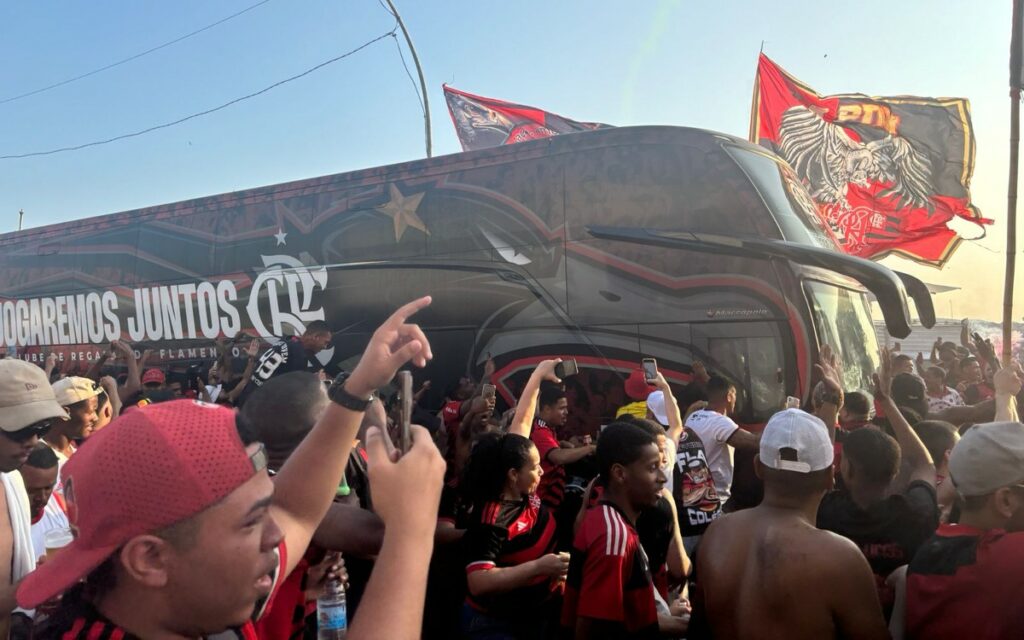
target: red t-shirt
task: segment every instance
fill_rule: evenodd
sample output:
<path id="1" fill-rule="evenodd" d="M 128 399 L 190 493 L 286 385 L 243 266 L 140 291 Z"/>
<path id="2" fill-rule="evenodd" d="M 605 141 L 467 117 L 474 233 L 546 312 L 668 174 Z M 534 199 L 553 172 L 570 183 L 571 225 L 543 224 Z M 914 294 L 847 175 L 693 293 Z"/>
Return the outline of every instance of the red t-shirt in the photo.
<path id="1" fill-rule="evenodd" d="M 545 505 L 554 510 L 559 507 L 564 496 L 565 482 L 565 470 L 561 465 L 555 464 L 548 459 L 548 453 L 561 447 L 552 428 L 546 424 L 543 420 L 535 419 L 531 433 L 531 439 L 537 448 L 541 461 L 541 465 L 543 473 L 537 490 L 537 494 Z"/>
<path id="2" fill-rule="evenodd" d="M 282 581 L 270 606 L 255 624 L 256 636 L 262 640 L 302 639 L 305 629 L 305 621 L 308 616 L 316 612 L 316 601 L 306 601 L 307 572 L 311 566 L 320 562 L 324 556 L 324 551 L 311 545 L 294 570 Z"/>
<path id="3" fill-rule="evenodd" d="M 998 640 L 1024 637 L 1024 532 L 1011 533 L 1001 530 L 982 531 L 965 525 L 940 525 L 935 535 L 920 548 L 909 566 L 906 587 L 906 622 L 907 638 L 937 640 L 949 639 Z"/>
<path id="4" fill-rule="evenodd" d="M 480 571 L 517 566 L 537 559 L 555 551 L 555 521 L 536 495 L 530 495 L 518 501 L 503 500 L 484 503 L 473 515 L 462 542 L 468 563 L 466 569 L 467 575 Z M 561 589 L 560 583 L 545 576 L 537 576 L 528 584 L 508 591 L 480 596 L 467 595 L 467 604 L 496 617 L 518 616 L 533 610 Z"/>
<path id="5" fill-rule="evenodd" d="M 452 400 L 445 403 L 441 411 L 441 416 L 446 429 L 451 438 L 456 433 L 461 420 L 460 414 L 462 401 Z"/>
<path id="6" fill-rule="evenodd" d="M 614 630 L 614 637 L 625 639 L 658 637 L 658 623 L 653 582 L 647 558 L 636 531 L 625 515 L 614 504 L 602 502 L 587 512 L 574 540 L 561 619 L 563 628 L 575 629 L 578 617 L 589 618 Z"/>

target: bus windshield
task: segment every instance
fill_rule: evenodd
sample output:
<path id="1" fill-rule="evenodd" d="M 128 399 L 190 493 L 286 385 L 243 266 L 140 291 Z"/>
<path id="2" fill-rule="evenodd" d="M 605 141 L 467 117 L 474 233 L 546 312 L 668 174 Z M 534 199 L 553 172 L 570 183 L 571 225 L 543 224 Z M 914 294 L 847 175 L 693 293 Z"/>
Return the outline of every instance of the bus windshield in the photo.
<path id="1" fill-rule="evenodd" d="M 872 388 L 872 376 L 879 364 L 878 346 L 870 314 L 868 298 L 865 293 L 817 281 L 807 281 L 805 285 L 815 321 L 820 345 L 829 344 L 840 356 L 842 368 L 841 372 L 845 391 Z"/>

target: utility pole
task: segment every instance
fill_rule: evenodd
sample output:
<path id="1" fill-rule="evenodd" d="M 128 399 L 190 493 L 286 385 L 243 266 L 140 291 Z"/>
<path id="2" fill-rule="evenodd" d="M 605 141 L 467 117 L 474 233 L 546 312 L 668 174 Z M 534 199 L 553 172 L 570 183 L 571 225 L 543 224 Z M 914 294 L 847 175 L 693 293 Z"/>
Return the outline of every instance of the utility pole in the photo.
<path id="1" fill-rule="evenodd" d="M 1003 366 L 1009 366 L 1012 356 L 1013 301 L 1016 255 L 1017 197 L 1020 126 L 1020 107 L 1022 84 L 1022 63 L 1024 40 L 1024 0 L 1013 0 L 1010 64 L 1010 93 L 1011 103 L 1010 150 L 1007 220 L 1007 237 L 1002 326 L 1003 349 L 1002 358 Z"/>
<path id="2" fill-rule="evenodd" d="M 416 50 L 406 27 L 392 0 L 385 0 L 396 20 L 402 32 L 409 47 L 418 75 L 421 88 L 424 109 L 426 157 L 432 157 L 432 140 L 430 111 L 428 94 L 423 72 Z"/>
<path id="3" fill-rule="evenodd" d="M 18 231 L 22 231 L 23 224 L 24 212 L 23 209 L 19 210 Z"/>

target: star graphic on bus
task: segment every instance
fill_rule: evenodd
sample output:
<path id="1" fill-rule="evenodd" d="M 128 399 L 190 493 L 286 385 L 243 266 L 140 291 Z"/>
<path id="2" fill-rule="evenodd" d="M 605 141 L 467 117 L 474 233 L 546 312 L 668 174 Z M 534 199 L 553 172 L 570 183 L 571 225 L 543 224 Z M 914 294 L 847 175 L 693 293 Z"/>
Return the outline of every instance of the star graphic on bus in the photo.
<path id="1" fill-rule="evenodd" d="M 279 227 L 277 234 L 274 234 L 274 238 L 276 239 L 277 245 L 275 246 L 286 245 L 286 238 L 288 234 Z"/>
<path id="2" fill-rule="evenodd" d="M 376 208 L 378 212 L 393 218 L 396 242 L 400 241 L 405 232 L 406 228 L 411 227 L 418 229 L 427 235 L 431 235 L 426 226 L 416 213 L 419 205 L 425 194 L 424 192 L 417 193 L 410 196 L 404 196 L 394 184 L 389 184 L 389 190 L 390 198 L 388 202 Z"/>

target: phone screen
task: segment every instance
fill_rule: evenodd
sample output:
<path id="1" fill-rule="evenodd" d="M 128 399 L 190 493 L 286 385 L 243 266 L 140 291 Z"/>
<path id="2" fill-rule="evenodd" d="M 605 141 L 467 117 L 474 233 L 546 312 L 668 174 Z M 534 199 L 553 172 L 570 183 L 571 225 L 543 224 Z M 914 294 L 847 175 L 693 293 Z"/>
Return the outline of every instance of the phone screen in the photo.
<path id="1" fill-rule="evenodd" d="M 411 417 L 413 397 L 412 386 L 412 376 L 410 372 L 406 371 L 401 371 L 397 374 L 400 409 L 399 442 L 396 443 L 402 454 L 406 452 L 412 447 L 411 426 Z"/>
<path id="2" fill-rule="evenodd" d="M 491 384 L 484 384 L 482 387 L 482 396 L 485 398 L 494 398 L 496 394 L 496 389 L 495 385 Z"/>
<path id="3" fill-rule="evenodd" d="M 646 358 L 641 361 L 645 379 L 648 382 L 656 381 L 658 372 L 656 360 L 652 358 Z"/>

